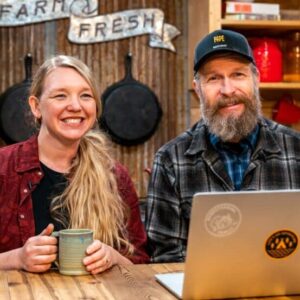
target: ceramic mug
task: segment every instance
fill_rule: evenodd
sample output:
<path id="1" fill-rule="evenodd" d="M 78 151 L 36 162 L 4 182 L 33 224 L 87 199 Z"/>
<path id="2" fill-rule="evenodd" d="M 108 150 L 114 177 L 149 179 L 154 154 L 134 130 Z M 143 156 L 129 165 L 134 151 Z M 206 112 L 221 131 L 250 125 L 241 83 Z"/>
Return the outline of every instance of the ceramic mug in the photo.
<path id="1" fill-rule="evenodd" d="M 89 245 L 93 243 L 93 231 L 89 229 L 65 229 L 60 231 L 54 232 L 51 234 L 59 239 L 58 246 L 58 259 L 56 263 L 60 273 L 66 275 L 81 275 L 90 274 L 86 269 L 83 263 L 83 259 L 86 255 L 86 250 Z"/>

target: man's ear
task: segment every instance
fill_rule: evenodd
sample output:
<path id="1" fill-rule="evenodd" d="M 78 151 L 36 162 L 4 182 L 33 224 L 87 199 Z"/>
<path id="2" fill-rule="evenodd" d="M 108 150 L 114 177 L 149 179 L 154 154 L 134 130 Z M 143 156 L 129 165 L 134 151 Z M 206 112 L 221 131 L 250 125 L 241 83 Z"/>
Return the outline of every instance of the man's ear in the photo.
<path id="1" fill-rule="evenodd" d="M 260 77 L 260 72 L 258 68 L 255 66 L 255 70 L 256 69 L 254 73 L 253 74 L 254 81 L 257 85 L 258 84 L 260 83 L 260 79 L 261 75 Z"/>
<path id="2" fill-rule="evenodd" d="M 257 82 L 259 85 L 260 81 L 260 72 L 257 68 Z"/>
<path id="3" fill-rule="evenodd" d="M 199 98 L 200 98 L 200 94 L 199 81 L 195 79 L 193 79 L 193 88 Z"/>
<path id="4" fill-rule="evenodd" d="M 40 103 L 38 99 L 34 96 L 30 96 L 28 100 L 29 105 L 33 114 L 36 119 L 40 119 L 41 117 L 40 107 Z"/>

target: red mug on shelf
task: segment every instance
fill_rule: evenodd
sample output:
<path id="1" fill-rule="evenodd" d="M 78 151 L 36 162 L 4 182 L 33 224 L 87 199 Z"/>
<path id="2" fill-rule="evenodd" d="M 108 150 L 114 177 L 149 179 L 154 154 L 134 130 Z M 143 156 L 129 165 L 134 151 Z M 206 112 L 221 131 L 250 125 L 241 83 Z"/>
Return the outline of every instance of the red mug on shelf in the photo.
<path id="1" fill-rule="evenodd" d="M 274 39 L 270 38 L 254 38 L 249 40 L 249 42 L 253 51 L 253 55 L 255 59 L 257 67 L 260 72 L 260 82 L 278 82 L 282 81 L 283 77 L 283 73 L 282 53 L 278 41 Z"/>

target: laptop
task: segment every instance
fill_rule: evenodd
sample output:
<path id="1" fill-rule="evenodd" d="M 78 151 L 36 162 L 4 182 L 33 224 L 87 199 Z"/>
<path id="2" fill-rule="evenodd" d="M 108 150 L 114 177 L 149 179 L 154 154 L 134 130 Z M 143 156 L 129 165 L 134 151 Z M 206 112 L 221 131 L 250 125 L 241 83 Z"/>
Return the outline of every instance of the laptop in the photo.
<path id="1" fill-rule="evenodd" d="M 276 191 L 267 191 L 200 193 L 195 194 L 193 199 L 186 260 L 184 273 L 155 274 L 158 281 L 180 299 L 207 299 L 240 298 L 262 296 L 296 295 L 300 293 L 300 190 L 280 190 Z"/>

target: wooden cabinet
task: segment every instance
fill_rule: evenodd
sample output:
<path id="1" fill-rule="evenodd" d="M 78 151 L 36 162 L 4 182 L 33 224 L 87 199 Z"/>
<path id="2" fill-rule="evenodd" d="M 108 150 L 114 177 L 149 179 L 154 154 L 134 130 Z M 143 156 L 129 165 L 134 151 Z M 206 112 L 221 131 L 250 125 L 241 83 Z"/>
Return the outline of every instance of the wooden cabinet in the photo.
<path id="1" fill-rule="evenodd" d="M 296 30 L 300 30 L 300 20 L 282 20 L 278 21 L 268 20 L 230 20 L 222 18 L 222 0 L 189 0 L 188 15 L 189 20 L 188 37 L 188 50 L 190 94 L 191 120 L 191 124 L 195 122 L 199 117 L 200 112 L 198 100 L 192 90 L 193 68 L 193 54 L 195 46 L 199 40 L 211 31 L 222 28 L 234 30 L 243 34 L 247 37 L 272 37 L 280 40 L 284 39 L 288 32 Z M 277 102 L 283 94 L 288 93 L 293 95 L 296 101 L 296 104 L 300 105 L 300 82 L 274 82 L 272 83 L 264 82 L 260 84 L 260 89 L 262 97 L 262 105 L 264 116 L 271 118 L 274 107 Z M 282 9 L 289 9 L 300 10 L 300 0 L 260 0 L 254 2 L 273 3 L 279 3 Z M 300 130 L 300 123 L 292 125 L 294 128 Z"/>

